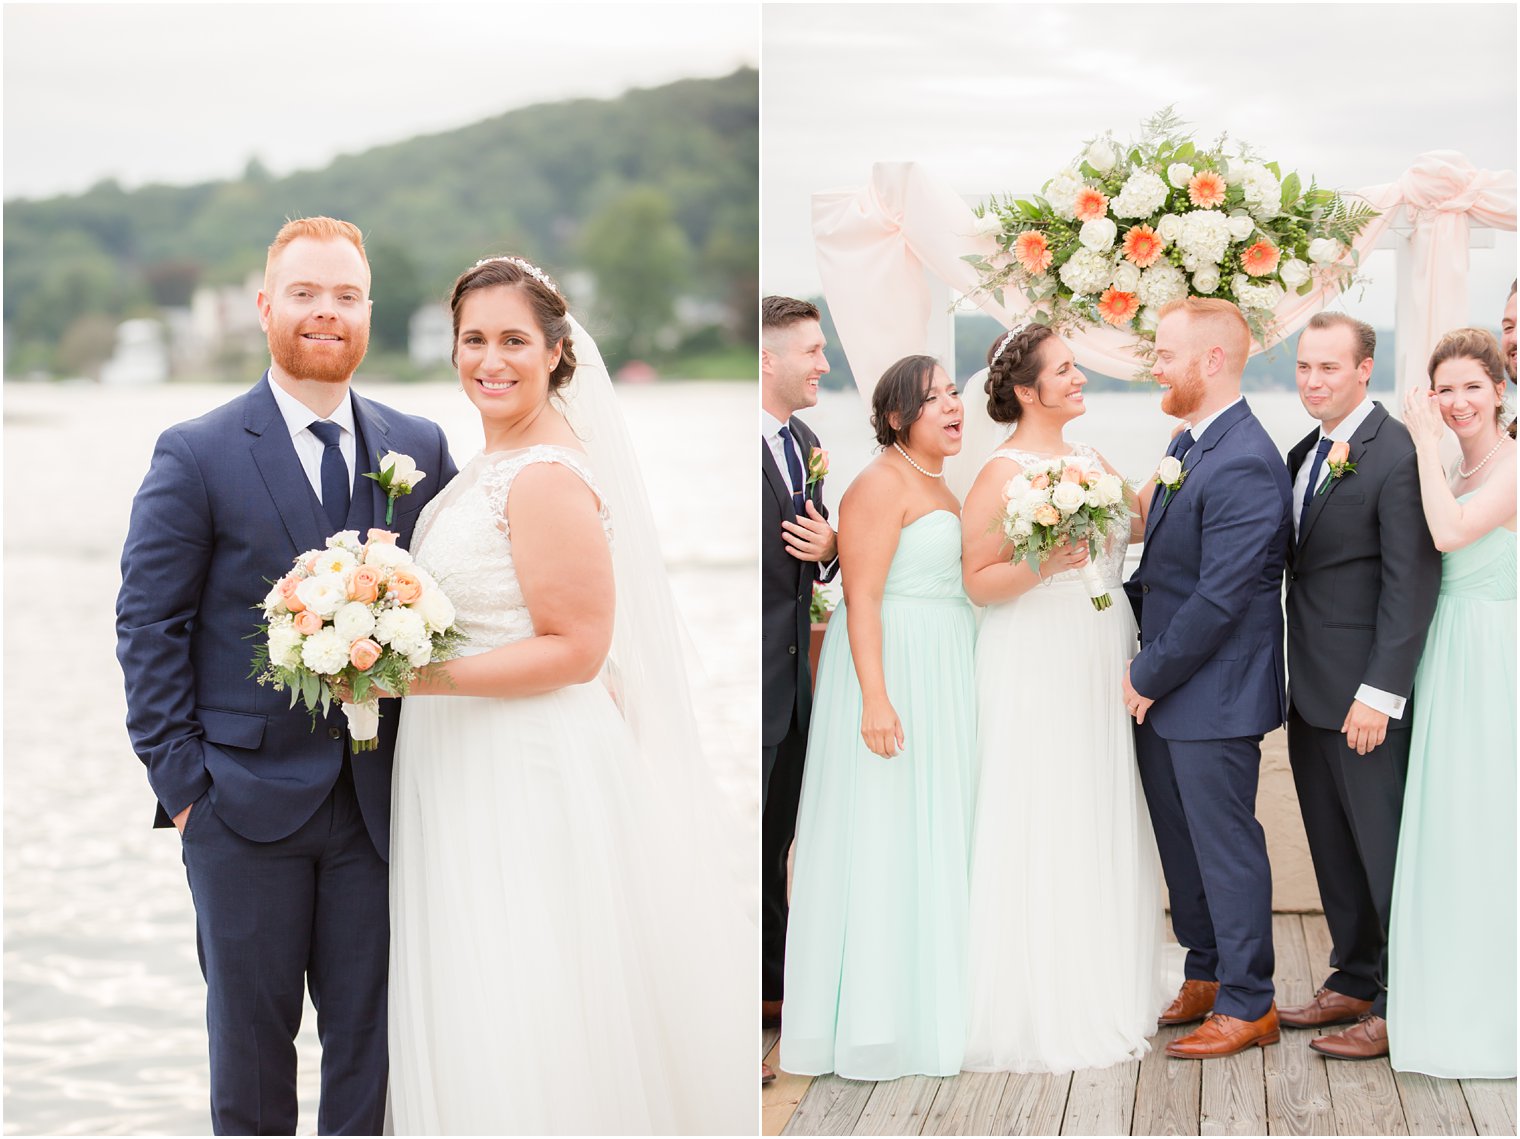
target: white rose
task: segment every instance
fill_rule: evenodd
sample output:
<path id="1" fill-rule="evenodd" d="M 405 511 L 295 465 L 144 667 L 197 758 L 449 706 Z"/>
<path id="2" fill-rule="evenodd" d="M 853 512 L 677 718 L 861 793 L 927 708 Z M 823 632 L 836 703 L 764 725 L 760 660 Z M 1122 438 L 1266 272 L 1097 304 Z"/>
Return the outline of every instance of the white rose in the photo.
<path id="1" fill-rule="evenodd" d="M 1068 220 L 1075 219 L 1075 198 L 1085 184 L 1077 171 L 1067 168 L 1053 177 L 1043 188 L 1043 194 L 1057 215 Z"/>
<path id="2" fill-rule="evenodd" d="M 1013 520 L 1011 527 L 1011 536 L 1016 540 L 1027 538 L 1032 535 L 1033 527 L 1031 519 L 1021 516 Z"/>
<path id="3" fill-rule="evenodd" d="M 340 607 L 334 615 L 333 626 L 340 636 L 349 643 L 369 635 L 375 627 L 375 617 L 369 606 L 363 602 L 353 601 Z"/>
<path id="4" fill-rule="evenodd" d="M 1134 293 L 1138 291 L 1142 277 L 1140 269 L 1131 262 L 1123 260 L 1115 270 L 1111 282 L 1114 288 L 1124 292 Z"/>
<path id="5" fill-rule="evenodd" d="M 421 668 L 430 663 L 432 658 L 432 649 L 431 640 L 420 643 L 422 644 L 406 654 L 409 662 L 415 668 Z"/>
<path id="6" fill-rule="evenodd" d="M 1167 179 L 1174 188 L 1184 189 L 1194 176 L 1195 172 L 1194 168 L 1186 163 L 1172 163 L 1167 168 Z"/>
<path id="7" fill-rule="evenodd" d="M 347 593 L 343 577 L 339 574 L 323 573 L 303 581 L 296 587 L 296 595 L 305 607 L 323 618 L 331 617 L 347 600 Z"/>
<path id="8" fill-rule="evenodd" d="M 329 537 L 326 541 L 326 547 L 330 549 L 341 546 L 356 550 L 361 547 L 362 543 L 356 530 L 343 530 Z"/>
<path id="9" fill-rule="evenodd" d="M 276 615 L 289 612 L 277 582 L 270 590 L 262 602 L 262 607 L 267 617 L 272 617 Z"/>
<path id="10" fill-rule="evenodd" d="M 303 638 L 294 628 L 292 621 L 285 620 L 270 624 L 268 632 L 268 643 L 269 659 L 272 664 L 282 667 L 291 668 L 298 666 L 301 662 L 301 650 Z"/>
<path id="11" fill-rule="evenodd" d="M 1279 268 L 1279 274 L 1284 284 L 1290 288 L 1296 289 L 1309 281 L 1311 277 L 1310 266 L 1301 259 L 1293 258 L 1283 262 Z"/>
<path id="12" fill-rule="evenodd" d="M 1100 253 L 1105 252 L 1112 248 L 1117 235 L 1117 225 L 1111 218 L 1101 217 L 1084 223 L 1080 231 L 1080 242 L 1086 249 Z"/>
<path id="13" fill-rule="evenodd" d="M 1118 475 L 1111 473 L 1105 473 L 1098 478 L 1094 487 L 1103 505 L 1114 505 L 1123 501 L 1124 483 Z"/>
<path id="14" fill-rule="evenodd" d="M 1165 181 L 1150 170 L 1140 168 L 1133 171 L 1122 187 L 1120 193 L 1110 202 L 1110 209 L 1117 218 L 1147 218 L 1164 203 L 1169 192 Z"/>
<path id="15" fill-rule="evenodd" d="M 973 234 L 979 236 L 996 236 L 1002 232 L 1002 224 L 999 218 L 990 211 L 977 218 L 973 226 Z"/>
<path id="16" fill-rule="evenodd" d="M 1054 506 L 1064 514 L 1070 514 L 1085 504 L 1086 492 L 1079 483 L 1063 481 L 1054 488 L 1051 501 Z"/>
<path id="17" fill-rule="evenodd" d="M 404 607 L 382 612 L 377 619 L 372 638 L 382 645 L 392 645 L 400 651 L 407 651 L 400 646 L 407 645 L 415 646 L 428 637 L 423 619 L 414 609 Z"/>
<path id="18" fill-rule="evenodd" d="M 1206 295 L 1214 293 L 1220 282 L 1220 275 L 1218 267 L 1214 265 L 1206 265 L 1197 270 L 1192 277 L 1193 288 L 1196 293 Z"/>
<path id="19" fill-rule="evenodd" d="M 1149 306 L 1142 309 L 1136 319 L 1138 328 L 1145 332 L 1155 332 L 1159 325 L 1159 309 L 1153 306 Z"/>
<path id="20" fill-rule="evenodd" d="M 427 476 L 418 470 L 414 461 L 410 456 L 392 451 L 386 453 L 379 461 L 380 473 L 392 468 L 391 487 L 410 489 Z"/>
<path id="21" fill-rule="evenodd" d="M 317 575 L 343 575 L 358 566 L 358 560 L 354 555 L 340 546 L 331 546 L 318 554 L 315 560 L 314 571 Z"/>
<path id="22" fill-rule="evenodd" d="M 1117 161 L 1117 153 L 1110 141 L 1106 139 L 1098 139 L 1088 147 L 1084 156 L 1087 163 L 1100 174 L 1105 174 L 1112 170 Z"/>
<path id="23" fill-rule="evenodd" d="M 1030 487 L 1029 480 L 1021 475 L 1017 475 L 1010 479 L 1003 488 L 1003 498 L 1006 503 L 1013 504 L 1021 501 L 1029 493 Z"/>
<path id="24" fill-rule="evenodd" d="M 407 550 L 393 543 L 371 542 L 366 549 L 365 558 L 366 564 L 384 568 L 405 568 L 412 566 L 412 557 Z"/>
<path id="25" fill-rule="evenodd" d="M 1252 287 L 1251 278 L 1245 274 L 1241 273 L 1237 273 L 1232 278 L 1230 285 L 1230 290 L 1239 300 Z"/>
<path id="26" fill-rule="evenodd" d="M 1088 507 L 1097 508 L 1104 505 L 1102 497 L 1096 487 L 1091 487 L 1085 493 L 1085 503 Z"/>
<path id="27" fill-rule="evenodd" d="M 434 587 L 426 589 L 412 607 L 432 632 L 442 632 L 452 625 L 456 616 L 455 606 L 440 588 Z"/>
<path id="28" fill-rule="evenodd" d="M 1248 215 L 1238 214 L 1230 216 L 1227 223 L 1231 238 L 1237 241 L 1245 241 L 1255 230 L 1256 226 L 1255 221 Z"/>
<path id="29" fill-rule="evenodd" d="M 1174 243 L 1180 235 L 1182 230 L 1182 220 L 1180 216 L 1172 214 L 1165 214 L 1158 221 L 1155 228 L 1158 235 L 1163 241 L 1169 244 Z"/>
<path id="30" fill-rule="evenodd" d="M 1329 238 L 1319 238 L 1310 242 L 1308 246 L 1308 255 L 1311 261 L 1317 264 L 1330 264 L 1340 260 L 1344 248 L 1339 241 Z"/>
<path id="31" fill-rule="evenodd" d="M 1160 462 L 1157 472 L 1157 478 L 1164 485 L 1175 484 L 1181 476 L 1182 470 L 1181 460 L 1173 456 L 1166 456 Z"/>
<path id="32" fill-rule="evenodd" d="M 349 642 L 345 640 L 332 628 L 328 627 L 308 637 L 301 648 L 301 661 L 308 668 L 320 674 L 335 674 L 349 663 Z"/>

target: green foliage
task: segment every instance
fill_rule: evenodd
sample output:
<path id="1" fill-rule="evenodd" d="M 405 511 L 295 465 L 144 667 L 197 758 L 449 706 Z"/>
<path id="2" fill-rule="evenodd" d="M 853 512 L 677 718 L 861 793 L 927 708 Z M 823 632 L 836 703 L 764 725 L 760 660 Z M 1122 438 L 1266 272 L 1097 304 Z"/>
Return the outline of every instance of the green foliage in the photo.
<path id="1" fill-rule="evenodd" d="M 675 304 L 693 256 L 684 232 L 675 220 L 672 199 L 653 187 L 635 187 L 611 201 L 588 222 L 581 236 L 578 263 L 588 269 L 596 279 L 596 309 L 607 332 L 607 350 L 612 357 L 648 360 L 656 355 L 660 333 L 671 324 Z"/>

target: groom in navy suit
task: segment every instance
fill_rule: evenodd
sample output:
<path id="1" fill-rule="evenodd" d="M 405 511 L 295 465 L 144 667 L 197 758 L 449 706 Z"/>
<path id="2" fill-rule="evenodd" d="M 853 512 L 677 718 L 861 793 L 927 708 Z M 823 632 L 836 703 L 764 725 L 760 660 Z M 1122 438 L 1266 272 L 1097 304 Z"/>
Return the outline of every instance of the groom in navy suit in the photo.
<path id="1" fill-rule="evenodd" d="M 439 427 L 353 395 L 348 385 L 368 346 L 370 274 L 358 228 L 328 217 L 288 221 L 270 247 L 258 308 L 274 362 L 251 390 L 207 414 L 164 431 L 133 505 L 117 606 L 118 656 L 125 676 L 129 733 L 159 804 L 155 826 L 177 827 L 196 914 L 198 953 L 206 981 L 213 1126 L 217 1134 L 295 1133 L 297 1119 L 295 1038 L 309 987 L 323 1049 L 319 1133 L 380 1134 L 387 1080 L 388 850 L 391 766 L 397 719 L 395 707 L 382 720 L 377 750 L 353 757 L 340 710 L 315 723 L 287 697 L 248 679 L 258 607 L 272 580 L 338 530 L 364 531 L 384 523 L 386 500 L 377 483 L 363 477 L 388 450 L 408 454 L 428 476 L 414 493 L 397 501 L 393 527 L 406 545 L 421 506 L 456 473 Z"/>
<path id="2" fill-rule="evenodd" d="M 1140 651 L 1128 665 L 1124 685 L 1126 704 L 1136 721 L 1136 754 L 1170 896 L 1174 932 L 1188 951 L 1183 989 L 1159 1019 L 1164 1026 L 1208 1018 L 1198 1030 L 1167 1045 L 1168 1055 L 1193 1058 L 1221 1056 L 1278 1041 L 1279 1029 L 1274 1001 L 1270 871 L 1264 835 L 1254 813 L 1262 735 L 1282 725 L 1286 713 L 1281 588 L 1291 532 L 1289 479 L 1279 452 L 1240 394 L 1241 375 L 1249 352 L 1250 332 L 1239 310 L 1227 301 L 1192 297 L 1164 306 L 1157 330 L 1154 373 L 1163 386 L 1162 411 L 1190 422 L 1168 451 L 1181 470 L 1156 489 L 1147 515 L 1143 558 L 1126 588 L 1140 627 Z"/>

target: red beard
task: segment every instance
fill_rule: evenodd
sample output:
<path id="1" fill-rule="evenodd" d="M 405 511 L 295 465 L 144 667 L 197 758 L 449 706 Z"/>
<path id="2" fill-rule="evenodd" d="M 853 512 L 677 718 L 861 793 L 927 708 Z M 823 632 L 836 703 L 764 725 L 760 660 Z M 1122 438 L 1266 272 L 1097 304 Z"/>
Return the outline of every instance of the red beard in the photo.
<path id="1" fill-rule="evenodd" d="M 339 343 L 314 343 L 303 338 L 303 332 L 318 331 L 296 329 L 288 332 L 272 319 L 266 336 L 273 361 L 287 374 L 296 379 L 333 383 L 348 382 L 367 353 L 368 326 L 320 329 L 344 337 Z"/>
<path id="2" fill-rule="evenodd" d="M 1163 413 L 1174 418 L 1187 419 L 1202 405 L 1206 394 L 1206 387 L 1200 363 L 1196 359 L 1189 364 L 1186 375 L 1180 380 L 1171 381 L 1170 389 L 1162 394 L 1161 407 Z"/>

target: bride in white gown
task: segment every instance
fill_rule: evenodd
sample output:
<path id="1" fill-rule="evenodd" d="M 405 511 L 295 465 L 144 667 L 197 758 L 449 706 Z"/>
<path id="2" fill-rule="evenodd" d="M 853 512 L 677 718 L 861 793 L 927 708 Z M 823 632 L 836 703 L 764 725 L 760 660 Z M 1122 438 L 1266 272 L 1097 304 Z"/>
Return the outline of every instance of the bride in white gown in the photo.
<path id="1" fill-rule="evenodd" d="M 1101 1067 L 1142 1055 L 1173 990 L 1167 983 L 1158 855 L 1137 771 L 1131 724 L 1121 696 L 1125 662 L 1136 652 L 1136 627 L 1120 583 L 1127 538 L 1121 534 L 1096 561 L 1115 604 L 1096 612 L 1077 571 L 1088 559 L 1086 547 L 1058 549 L 1036 572 L 1026 564 L 1011 565 L 993 520 L 1003 503 L 1003 487 L 1018 471 L 1064 458 L 1108 466 L 1091 447 L 1066 443 L 1063 426 L 1084 412 L 1083 377 L 1068 347 L 1046 327 L 1033 325 L 1000 339 L 989 353 L 988 416 L 1016 431 L 987 457 L 963 506 L 963 576 L 968 597 L 985 607 L 976 644 L 979 784 L 972 861 L 968 1038 L 963 1067 L 979 1071 L 1058 1072 Z M 1138 518 L 1130 533 L 1144 533 Z"/>
<path id="2" fill-rule="evenodd" d="M 520 258 L 492 258 L 461 275 L 451 299 L 459 380 L 484 420 L 485 448 L 421 514 L 413 556 L 454 602 L 467 643 L 462 658 L 424 670 L 402 709 L 393 782 L 389 1035 L 392 1113 L 397 1133 L 516 1134 L 754 1133 L 757 1117 L 751 1016 L 758 965 L 755 930 L 728 875 L 738 859 L 699 753 L 674 610 L 637 469 L 602 361 L 546 275 Z"/>

